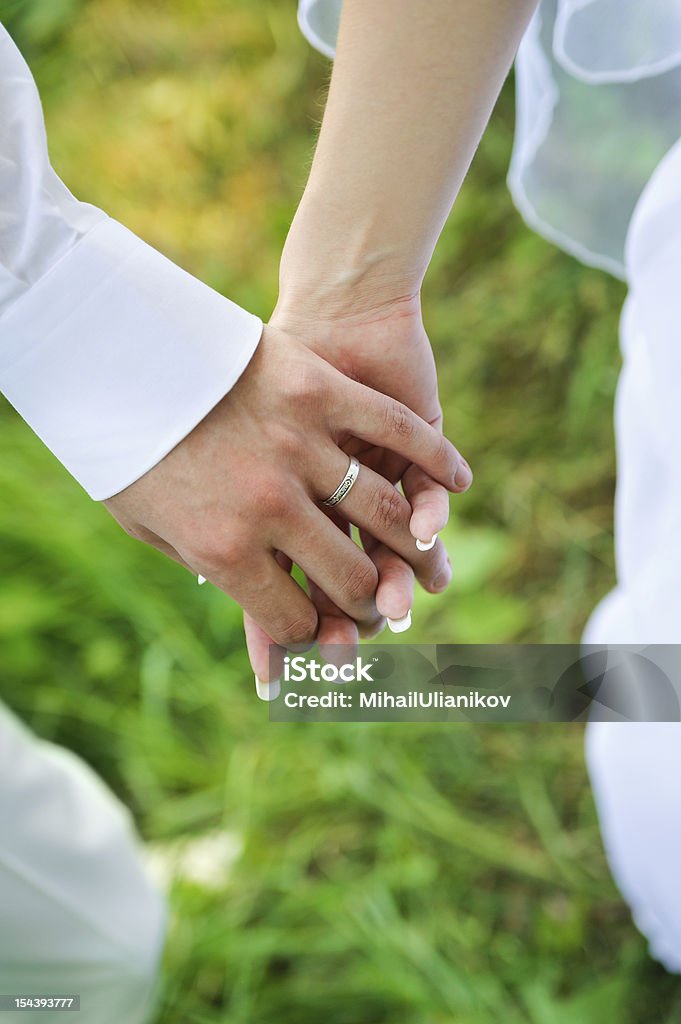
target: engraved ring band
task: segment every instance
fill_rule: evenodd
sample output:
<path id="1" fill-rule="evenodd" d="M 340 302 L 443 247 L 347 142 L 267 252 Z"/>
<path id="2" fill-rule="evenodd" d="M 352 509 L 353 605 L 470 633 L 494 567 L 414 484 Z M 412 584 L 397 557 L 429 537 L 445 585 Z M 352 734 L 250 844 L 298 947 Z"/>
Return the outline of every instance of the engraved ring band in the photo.
<path id="1" fill-rule="evenodd" d="M 350 457 L 349 465 L 344 477 L 336 489 L 323 503 L 326 507 L 333 507 L 339 504 L 347 495 L 355 483 L 359 475 L 360 465 L 358 461 L 355 457 Z"/>

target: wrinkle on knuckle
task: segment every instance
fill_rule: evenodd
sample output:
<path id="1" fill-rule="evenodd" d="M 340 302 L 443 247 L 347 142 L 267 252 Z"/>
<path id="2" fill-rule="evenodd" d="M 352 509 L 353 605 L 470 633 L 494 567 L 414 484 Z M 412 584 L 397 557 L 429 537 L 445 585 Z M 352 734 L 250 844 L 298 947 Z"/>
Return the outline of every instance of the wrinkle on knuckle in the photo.
<path id="1" fill-rule="evenodd" d="M 404 405 L 395 402 L 391 402 L 387 409 L 388 424 L 388 428 L 391 434 L 397 438 L 403 440 L 408 440 L 413 436 L 414 430 L 414 425 L 412 416 L 409 411 Z"/>
<path id="2" fill-rule="evenodd" d="M 371 599 L 375 594 L 378 584 L 378 573 L 373 563 L 367 562 L 353 567 L 347 576 L 343 591 L 352 603 L 363 603 Z"/>
<path id="3" fill-rule="evenodd" d="M 402 501 L 397 490 L 389 485 L 378 489 L 375 499 L 374 519 L 378 527 L 386 531 L 392 531 L 400 525 L 403 517 Z"/>
<path id="4" fill-rule="evenodd" d="M 315 638 L 317 630 L 317 617 L 311 614 L 309 615 L 302 615 L 282 622 L 277 629 L 277 642 L 285 646 L 308 643 Z"/>

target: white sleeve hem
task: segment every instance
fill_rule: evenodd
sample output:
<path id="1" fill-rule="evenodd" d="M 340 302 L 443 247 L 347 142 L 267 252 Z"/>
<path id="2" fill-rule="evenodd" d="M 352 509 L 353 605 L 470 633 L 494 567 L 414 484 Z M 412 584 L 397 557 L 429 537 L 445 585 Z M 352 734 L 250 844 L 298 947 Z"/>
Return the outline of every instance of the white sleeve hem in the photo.
<path id="1" fill-rule="evenodd" d="M 191 276 L 117 222 L 108 218 L 97 224 L 41 278 L 6 310 L 0 320 L 0 391 L 95 501 L 113 496 L 148 471 L 186 436 L 235 384 L 252 357 L 262 334 L 262 321 Z"/>
<path id="2" fill-rule="evenodd" d="M 341 11 L 342 0 L 299 0 L 298 13 L 298 23 L 302 33 L 311 45 L 325 56 L 331 59 L 335 58 L 336 40 Z"/>

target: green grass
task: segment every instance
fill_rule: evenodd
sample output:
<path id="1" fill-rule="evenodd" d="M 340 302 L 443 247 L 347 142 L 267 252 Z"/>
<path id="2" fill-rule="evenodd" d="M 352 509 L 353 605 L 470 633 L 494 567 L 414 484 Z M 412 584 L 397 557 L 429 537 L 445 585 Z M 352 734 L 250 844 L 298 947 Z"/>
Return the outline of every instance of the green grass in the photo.
<path id="1" fill-rule="evenodd" d="M 155 844 L 226 828 L 241 851 L 218 887 L 177 879 L 159 1024 L 318 1024 L 516 1024 L 636 1024 L 681 1021 L 680 985 L 650 961 L 608 876 L 582 758 L 579 726 L 508 726 L 270 725 L 253 691 L 236 607 L 210 587 L 198 589 L 182 570 L 124 536 L 102 507 L 91 503 L 8 407 L 2 407 L 0 437 L 0 693 L 39 733 L 77 749 L 133 808 L 144 836 Z M 613 583 L 611 506 L 614 474 L 611 410 L 618 365 L 616 327 L 623 286 L 583 267 L 527 231 L 512 207 L 504 184 L 513 128 L 512 95 L 506 90 L 439 247 L 425 288 L 425 314 L 438 359 L 448 429 L 477 471 L 474 490 L 456 502 L 447 538 L 457 575 L 447 596 L 416 600 L 414 642 L 575 642 L 594 603 Z M 275 297 L 278 253 L 303 186 L 328 67 L 298 36 L 293 1 L 235 0 L 0 2 L 0 8 L 27 53 L 42 90 L 54 163 L 76 195 L 98 204 L 230 297 L 267 317 Z"/>

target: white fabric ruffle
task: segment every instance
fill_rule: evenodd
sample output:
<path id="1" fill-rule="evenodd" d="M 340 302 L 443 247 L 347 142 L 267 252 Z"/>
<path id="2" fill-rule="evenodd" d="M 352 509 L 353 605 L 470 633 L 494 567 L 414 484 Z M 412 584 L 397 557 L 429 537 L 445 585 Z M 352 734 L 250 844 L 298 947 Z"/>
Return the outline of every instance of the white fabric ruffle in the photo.
<path id="1" fill-rule="evenodd" d="M 516 58 L 517 123 L 508 183 L 515 203 L 530 226 L 589 265 L 597 266 L 625 278 L 624 245 L 631 214 L 647 181 L 660 160 L 681 135 L 681 2 L 670 0 L 543 0 L 525 35 Z M 299 24 L 311 44 L 328 56 L 333 56 L 342 0 L 299 0 Z"/>

